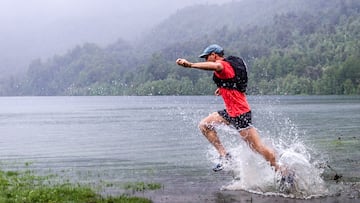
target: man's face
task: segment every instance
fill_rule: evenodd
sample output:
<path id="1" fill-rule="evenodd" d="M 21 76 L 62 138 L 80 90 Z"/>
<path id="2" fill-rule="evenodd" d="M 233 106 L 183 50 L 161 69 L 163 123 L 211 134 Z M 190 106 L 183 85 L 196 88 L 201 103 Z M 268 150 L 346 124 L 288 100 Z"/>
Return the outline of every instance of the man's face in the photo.
<path id="1" fill-rule="evenodd" d="M 216 61 L 215 58 L 215 54 L 213 51 L 212 53 L 204 57 L 205 59 L 205 61 L 210 62 L 215 62 Z"/>

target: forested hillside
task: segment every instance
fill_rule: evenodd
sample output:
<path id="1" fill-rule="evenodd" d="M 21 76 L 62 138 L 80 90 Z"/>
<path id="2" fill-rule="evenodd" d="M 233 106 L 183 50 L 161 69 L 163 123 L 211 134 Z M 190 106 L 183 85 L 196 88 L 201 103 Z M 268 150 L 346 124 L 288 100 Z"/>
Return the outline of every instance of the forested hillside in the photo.
<path id="1" fill-rule="evenodd" d="M 213 94 L 215 87 L 212 82 L 210 72 L 184 69 L 175 65 L 175 61 L 179 56 L 198 62 L 197 56 L 209 43 L 217 43 L 224 47 L 226 55 L 234 54 L 243 57 L 249 66 L 249 94 L 360 94 L 360 0 L 295 0 L 291 1 L 273 0 L 245 0 L 221 5 L 206 5 L 189 7 L 178 11 L 156 27 L 135 45 L 120 40 L 107 47 L 102 48 L 94 44 L 85 44 L 74 48 L 64 55 L 51 58 L 47 60 L 35 60 L 29 65 L 28 74 L 0 82 L 0 95 L 7 95 L 172 95 Z"/>

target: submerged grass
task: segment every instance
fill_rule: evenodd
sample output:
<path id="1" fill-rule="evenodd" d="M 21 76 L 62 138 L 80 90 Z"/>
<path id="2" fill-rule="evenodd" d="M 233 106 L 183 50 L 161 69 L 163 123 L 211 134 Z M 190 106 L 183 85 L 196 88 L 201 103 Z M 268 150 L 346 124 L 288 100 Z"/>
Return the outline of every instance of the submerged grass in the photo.
<path id="1" fill-rule="evenodd" d="M 128 190 L 132 190 L 134 194 L 134 192 L 143 192 L 147 190 L 156 190 L 161 188 L 162 186 L 161 184 L 155 183 L 149 183 L 139 182 L 135 182 L 133 183 L 126 183 L 124 186 L 125 189 Z"/>
<path id="2" fill-rule="evenodd" d="M 52 184 L 51 181 L 52 176 L 40 176 L 34 175 L 34 173 L 28 170 L 23 172 L 11 171 L 4 171 L 0 170 L 0 202 L 9 203 L 31 203 L 35 202 L 40 203 L 54 203 L 52 202 L 61 203 L 59 202 L 76 203 L 80 202 L 87 203 L 128 203 L 149 203 L 153 201 L 145 198 L 128 196 L 129 195 L 122 195 L 114 197 L 103 197 L 95 192 L 91 187 L 79 184 L 61 183 Z M 156 189 L 162 187 L 157 184 L 133 183 L 135 184 L 128 184 L 128 189 L 132 188 L 133 189 L 142 191 Z"/>

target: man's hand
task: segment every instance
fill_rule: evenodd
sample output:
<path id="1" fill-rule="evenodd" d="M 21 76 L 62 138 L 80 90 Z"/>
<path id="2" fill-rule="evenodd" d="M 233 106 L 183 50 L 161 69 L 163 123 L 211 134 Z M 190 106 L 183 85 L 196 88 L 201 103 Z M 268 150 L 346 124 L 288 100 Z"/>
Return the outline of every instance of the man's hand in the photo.
<path id="1" fill-rule="evenodd" d="M 215 92 L 216 97 L 217 96 L 220 96 L 221 95 L 220 90 L 220 88 L 217 88 Z"/>
<path id="2" fill-rule="evenodd" d="M 189 68 L 191 68 L 191 67 L 193 63 L 190 62 L 185 59 L 182 59 L 180 58 L 176 60 L 176 63 L 181 66 Z"/>

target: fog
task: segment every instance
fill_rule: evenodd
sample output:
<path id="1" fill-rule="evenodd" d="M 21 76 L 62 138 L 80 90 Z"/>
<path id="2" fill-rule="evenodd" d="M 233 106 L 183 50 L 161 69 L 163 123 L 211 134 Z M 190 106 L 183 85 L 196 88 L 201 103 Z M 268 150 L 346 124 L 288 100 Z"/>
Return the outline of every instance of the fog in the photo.
<path id="1" fill-rule="evenodd" d="M 0 45 L 1 49 L 0 54 L 0 70 L 3 76 L 9 73 L 15 73 L 25 69 L 31 60 L 38 58 L 45 58 L 50 57 L 56 54 L 62 54 L 75 46 L 86 42 L 95 43 L 102 47 L 119 39 L 123 39 L 131 42 L 137 39 L 153 26 L 159 23 L 178 10 L 182 8 L 196 4 L 219 4 L 228 2 L 233 0 L 154 0 L 151 1 L 139 0 L 123 1 L 119 0 L 0 0 Z"/>

